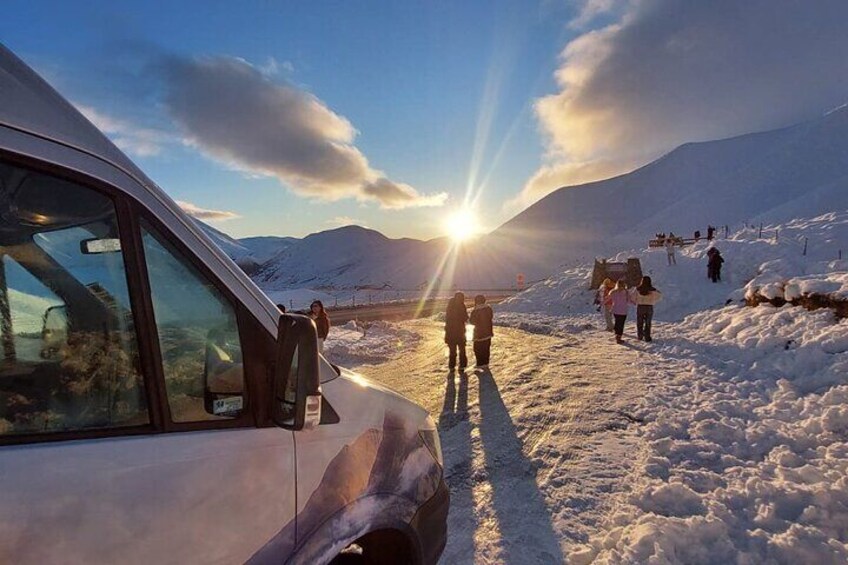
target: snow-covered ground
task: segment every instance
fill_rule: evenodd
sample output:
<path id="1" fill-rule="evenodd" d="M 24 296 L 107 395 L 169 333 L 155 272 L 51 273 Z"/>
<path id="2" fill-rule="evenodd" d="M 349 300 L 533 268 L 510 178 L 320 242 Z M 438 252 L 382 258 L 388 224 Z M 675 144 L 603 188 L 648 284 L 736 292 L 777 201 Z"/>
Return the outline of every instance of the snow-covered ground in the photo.
<path id="1" fill-rule="evenodd" d="M 838 260 L 839 249 L 848 242 L 848 213 L 840 212 L 766 228 L 762 240 L 757 226 L 715 243 L 726 259 L 723 283 L 714 285 L 706 281 L 706 241 L 678 253 L 678 266 L 666 266 L 664 250 L 623 253 L 620 258 L 637 256 L 666 298 L 657 308 L 657 318 L 679 322 L 659 325 L 652 346 L 636 345 L 644 393 L 633 411 L 643 421 L 634 470 L 620 486 L 622 493 L 609 502 L 610 513 L 604 525 L 583 547 L 570 547 L 570 563 L 848 563 L 848 323 L 827 310 L 809 312 L 800 307 L 742 306 L 738 301 L 754 294 L 791 299 L 812 291 L 844 299 L 848 277 L 845 260 Z M 534 324 L 553 333 L 563 333 L 593 311 L 588 267 L 574 270 L 540 284 L 502 306 L 501 323 L 514 326 Z"/>
<path id="2" fill-rule="evenodd" d="M 351 321 L 343 325 L 333 327 L 325 343 L 324 354 L 332 362 L 348 368 L 356 368 L 364 364 L 375 364 L 384 362 L 396 356 L 401 352 L 413 348 L 419 340 L 419 335 L 415 332 L 404 328 L 397 324 L 382 321 L 366 322 Z"/>
<path id="3" fill-rule="evenodd" d="M 667 267 L 664 250 L 623 252 L 620 257 L 637 256 L 666 298 L 658 305 L 653 344 L 633 340 L 633 320 L 628 321 L 624 346 L 615 345 L 592 305 L 588 266 L 572 268 L 499 305 L 491 371 L 447 374 L 438 321 L 405 322 L 396 328 L 420 335 L 413 349 L 404 349 L 382 364 L 361 366 L 363 373 L 393 386 L 438 414 L 452 503 L 444 563 L 798 563 L 848 563 L 848 321 L 837 319 L 831 310 L 808 311 L 798 306 L 744 306 L 745 293 L 772 293 L 790 298 L 810 291 L 844 298 L 848 271 L 837 252 L 848 239 L 848 213 L 840 212 L 778 226 L 749 228 L 715 242 L 727 260 L 721 284 L 706 280 L 706 241 L 678 252 L 677 266 Z"/>

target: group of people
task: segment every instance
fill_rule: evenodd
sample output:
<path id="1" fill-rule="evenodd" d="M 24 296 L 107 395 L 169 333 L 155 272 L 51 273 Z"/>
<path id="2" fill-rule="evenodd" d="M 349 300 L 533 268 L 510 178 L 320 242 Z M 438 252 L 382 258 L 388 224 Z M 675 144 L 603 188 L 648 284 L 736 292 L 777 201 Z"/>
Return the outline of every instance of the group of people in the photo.
<path id="1" fill-rule="evenodd" d="M 445 315 L 445 335 L 444 340 L 449 350 L 449 370 L 456 370 L 458 359 L 460 371 L 468 367 L 468 361 L 466 351 L 467 340 L 466 335 L 466 325 L 470 322 L 473 326 L 473 349 L 475 357 L 476 367 L 484 369 L 488 368 L 490 357 L 491 343 L 493 336 L 493 310 L 482 294 L 475 296 L 473 309 L 469 315 L 465 302 L 465 294 L 459 291 L 448 302 Z"/>
<path id="2" fill-rule="evenodd" d="M 654 307 L 662 298 L 662 294 L 653 286 L 651 277 L 643 276 L 639 285 L 630 290 L 622 279 L 615 282 L 608 278 L 604 280 L 597 293 L 595 302 L 603 315 L 607 331 L 614 332 L 616 343 L 621 343 L 623 339 L 623 332 L 630 306 L 635 304 L 636 310 L 637 338 L 647 342 L 652 342 L 651 332 Z"/>
<path id="3" fill-rule="evenodd" d="M 324 343 L 328 336 L 331 326 L 330 319 L 321 300 L 313 300 L 307 313 L 311 319 L 315 322 L 317 333 L 319 353 L 323 353 Z M 286 313 L 287 309 L 285 305 L 277 303 L 277 307 L 281 313 Z"/>

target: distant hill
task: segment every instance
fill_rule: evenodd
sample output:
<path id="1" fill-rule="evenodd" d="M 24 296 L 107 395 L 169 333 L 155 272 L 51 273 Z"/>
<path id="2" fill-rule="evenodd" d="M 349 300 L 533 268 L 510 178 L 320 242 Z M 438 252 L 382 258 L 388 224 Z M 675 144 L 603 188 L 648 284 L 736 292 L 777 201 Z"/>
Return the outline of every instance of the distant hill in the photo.
<path id="1" fill-rule="evenodd" d="M 432 276 L 433 266 L 446 243 L 439 240 L 428 242 L 412 239 L 391 239 L 376 231 L 358 226 L 348 226 L 309 235 L 290 245 L 262 267 L 254 277 L 258 284 L 269 291 L 303 286 L 318 287 L 324 286 L 351 287 L 362 285 L 382 286 L 386 285 L 395 288 L 415 288 Z"/>
<path id="2" fill-rule="evenodd" d="M 782 129 L 707 142 L 685 144 L 653 162 L 630 173 L 602 181 L 558 189 L 506 222 L 492 233 L 462 247 L 453 265 L 445 265 L 459 288 L 491 288 L 512 286 L 519 271 L 529 280 L 543 278 L 567 266 L 624 249 L 642 247 L 658 230 L 689 236 L 698 228 L 704 234 L 708 225 L 740 227 L 743 222 L 783 222 L 792 218 L 848 209 L 848 106 L 812 121 Z M 349 287 L 363 285 L 413 288 L 432 279 L 450 244 L 445 238 L 428 241 L 388 238 L 378 232 L 354 225 L 309 235 L 304 238 L 249 238 L 237 241 L 211 228 L 213 237 L 237 261 L 254 263 L 254 280 L 270 291 L 309 286 Z"/>
<path id="3" fill-rule="evenodd" d="M 255 237 L 242 238 L 237 241 L 241 246 L 245 247 L 256 260 L 259 264 L 263 264 L 292 245 L 300 241 L 299 238 L 290 237 L 268 236 L 257 236 Z"/>

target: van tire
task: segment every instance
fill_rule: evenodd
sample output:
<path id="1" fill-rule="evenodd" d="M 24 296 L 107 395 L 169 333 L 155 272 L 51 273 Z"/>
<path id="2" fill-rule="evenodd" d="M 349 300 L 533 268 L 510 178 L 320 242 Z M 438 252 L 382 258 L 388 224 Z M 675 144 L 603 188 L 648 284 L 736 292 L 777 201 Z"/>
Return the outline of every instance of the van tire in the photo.
<path id="1" fill-rule="evenodd" d="M 387 565 L 414 564 L 419 561 L 414 556 L 410 542 L 404 534 L 399 531 L 387 529 L 372 532 L 358 539 L 353 545 L 360 547 L 362 552 L 343 552 L 333 559 L 330 565 Z"/>

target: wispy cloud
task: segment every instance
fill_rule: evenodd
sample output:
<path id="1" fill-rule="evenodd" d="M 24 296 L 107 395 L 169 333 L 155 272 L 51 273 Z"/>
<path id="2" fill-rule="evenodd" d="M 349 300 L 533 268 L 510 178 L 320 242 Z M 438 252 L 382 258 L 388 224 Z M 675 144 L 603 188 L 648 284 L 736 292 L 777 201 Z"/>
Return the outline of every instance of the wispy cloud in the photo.
<path id="1" fill-rule="evenodd" d="M 185 201 L 176 201 L 179 206 L 189 215 L 197 219 L 208 221 L 223 221 L 240 218 L 240 216 L 234 212 L 217 210 L 201 208 L 193 203 Z"/>
<path id="2" fill-rule="evenodd" d="M 326 200 L 353 198 L 363 201 L 377 201 L 382 207 L 393 209 L 423 206 L 441 206 L 447 198 L 447 194 L 421 194 L 412 186 L 390 180 L 381 171 L 374 169 L 354 143 L 357 132 L 347 119 L 335 113 L 317 97 L 283 81 L 275 82 L 263 71 L 240 59 L 225 57 L 186 59 L 170 57 L 162 65 L 166 88 L 165 102 L 169 112 L 182 129 L 188 143 L 215 159 L 249 172 L 275 177 L 298 194 Z"/>
<path id="3" fill-rule="evenodd" d="M 170 141 L 169 135 L 161 131 L 137 126 L 125 120 L 103 113 L 88 105 L 76 104 L 77 109 L 90 121 L 105 134 L 121 149 L 137 157 L 148 157 L 160 154 L 164 145 Z"/>
<path id="4" fill-rule="evenodd" d="M 560 90 L 537 101 L 535 110 L 549 147 L 544 166 L 527 182 L 518 198 L 527 204 L 562 186 L 622 173 L 685 142 L 715 139 L 779 127 L 813 117 L 844 101 L 848 90 L 848 38 L 843 23 L 848 20 L 848 4 L 842 0 L 820 0 L 814 7 L 792 0 L 762 0 L 699 2 L 684 0 L 587 0 L 573 25 L 584 25 L 602 14 L 624 10 L 617 23 L 584 33 L 564 47 L 556 77 Z"/>
<path id="5" fill-rule="evenodd" d="M 352 225 L 358 225 L 363 227 L 367 227 L 364 223 L 357 219 L 347 216 L 337 216 L 324 222 L 328 225 L 335 227 L 340 227 Z"/>

